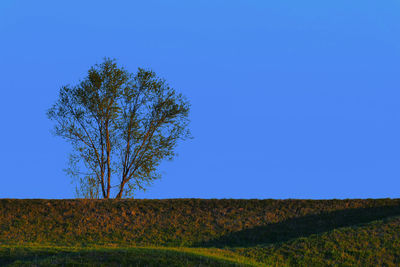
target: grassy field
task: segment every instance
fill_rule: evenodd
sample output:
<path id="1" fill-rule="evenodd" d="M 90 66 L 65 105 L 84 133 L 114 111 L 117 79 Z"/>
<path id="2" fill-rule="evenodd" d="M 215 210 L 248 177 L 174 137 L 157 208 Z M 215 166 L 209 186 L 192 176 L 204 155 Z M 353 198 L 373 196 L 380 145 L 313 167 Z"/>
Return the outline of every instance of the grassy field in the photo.
<path id="1" fill-rule="evenodd" d="M 37 245 L 35 246 L 4 246 L 0 248 L 0 254 L 1 258 L 0 262 L 1 266 L 58 266 L 62 265 L 69 266 L 167 266 L 261 266 L 263 265 L 251 259 L 232 252 L 219 249 L 172 248 L 158 247 L 134 247 L 118 248 L 96 247 L 85 248 L 79 247 L 69 247 L 43 246 Z"/>
<path id="2" fill-rule="evenodd" d="M 0 266 L 322 266 L 400 266 L 400 199 L 333 200 L 212 200 L 190 199 L 151 200 L 20 200 L 0 199 Z"/>

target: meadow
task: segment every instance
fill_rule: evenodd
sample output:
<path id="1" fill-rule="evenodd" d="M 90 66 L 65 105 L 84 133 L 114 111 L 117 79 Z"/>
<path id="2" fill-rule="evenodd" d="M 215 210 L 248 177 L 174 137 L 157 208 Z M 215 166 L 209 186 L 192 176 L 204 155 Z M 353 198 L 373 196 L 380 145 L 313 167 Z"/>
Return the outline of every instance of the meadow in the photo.
<path id="1" fill-rule="evenodd" d="M 339 266 L 400 266 L 400 199 L 296 200 L 173 199 L 161 200 L 54 200 L 32 199 L 28 200 L 0 199 L 0 266 Z"/>

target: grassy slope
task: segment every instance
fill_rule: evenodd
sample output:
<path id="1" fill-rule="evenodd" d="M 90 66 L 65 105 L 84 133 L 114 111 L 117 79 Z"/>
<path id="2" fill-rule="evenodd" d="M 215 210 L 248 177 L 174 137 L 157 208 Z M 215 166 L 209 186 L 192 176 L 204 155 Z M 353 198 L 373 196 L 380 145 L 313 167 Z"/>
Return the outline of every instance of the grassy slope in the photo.
<path id="1" fill-rule="evenodd" d="M 378 265 L 397 266 L 400 261 L 400 218 L 400 199 L 358 200 L 203 200 L 196 199 L 178 200 L 132 200 L 110 201 L 60 200 L 10 200 L 2 199 L 0 203 L 0 242 L 4 245 L 0 249 L 1 263 L 11 263 L 22 257 L 25 262 L 37 261 L 40 265 L 51 266 L 52 261 L 58 264 L 72 263 L 90 266 L 104 261 L 111 265 L 116 260 L 120 263 L 132 262 L 141 266 L 149 265 L 160 266 L 232 266 L 233 262 L 245 265 L 257 265 L 254 260 L 271 265 L 316 266 L 323 264 L 362 265 Z M 90 248 L 99 245 L 116 247 L 113 251 L 103 248 Z M 133 246 L 151 246 L 151 248 L 131 248 Z M 42 248 L 46 244 L 51 244 L 53 248 Z M 15 249 L 17 243 L 21 250 Z M 58 246 L 70 246 L 62 248 Z"/>
<path id="2" fill-rule="evenodd" d="M 56 247 L 26 246 L 22 247 L 4 246 L 0 248 L 0 266 L 61 266 L 65 265 L 70 266 L 151 266 L 225 266 L 229 267 L 238 266 L 262 266 L 255 261 L 244 257 L 229 251 L 210 249 L 176 248 L 149 247 L 111 248 Z"/>
<path id="3" fill-rule="evenodd" d="M 336 229 L 321 234 L 317 234 L 280 243 L 243 248 L 231 248 L 231 250 L 241 255 L 246 256 L 269 265 L 288 266 L 392 266 L 400 266 L 400 217 L 392 217 L 385 219 L 376 221 L 366 224 Z"/>

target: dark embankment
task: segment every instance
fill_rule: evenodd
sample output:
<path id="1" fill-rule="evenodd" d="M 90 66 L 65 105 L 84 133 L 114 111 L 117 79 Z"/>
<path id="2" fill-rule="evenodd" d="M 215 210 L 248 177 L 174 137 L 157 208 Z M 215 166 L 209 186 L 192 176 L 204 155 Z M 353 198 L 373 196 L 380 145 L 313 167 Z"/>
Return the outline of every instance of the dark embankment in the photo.
<path id="1" fill-rule="evenodd" d="M 79 245 L 102 244 L 177 246 L 221 246 L 240 247 L 266 245 L 322 233 L 341 227 L 350 227 L 400 215 L 400 199 L 335 200 L 212 200 L 190 199 L 149 200 L 22 200 L 0 199 L 0 242 L 4 244 L 38 243 L 47 244 Z"/>

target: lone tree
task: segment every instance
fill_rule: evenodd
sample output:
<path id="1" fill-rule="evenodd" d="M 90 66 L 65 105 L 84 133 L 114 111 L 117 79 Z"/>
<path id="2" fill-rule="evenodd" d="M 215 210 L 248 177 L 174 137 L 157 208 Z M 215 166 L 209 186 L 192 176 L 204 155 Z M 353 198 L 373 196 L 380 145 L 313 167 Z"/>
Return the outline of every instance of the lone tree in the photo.
<path id="1" fill-rule="evenodd" d="M 162 160 L 167 159 L 171 160 L 175 155 L 174 151 L 178 140 L 183 140 L 191 136 L 187 127 L 189 122 L 188 117 L 190 104 L 184 97 L 166 84 L 165 80 L 158 78 L 154 72 L 139 68 L 136 74 L 132 74 L 123 68 L 118 66 L 114 60 L 106 58 L 101 64 L 97 64 L 89 69 L 88 74 L 77 86 L 61 86 L 58 100 L 47 112 L 48 118 L 55 121 L 54 134 L 67 140 L 72 144 L 73 150 L 70 156 L 69 166 L 66 170 L 68 174 L 78 178 L 77 195 L 86 198 L 110 198 L 112 193 L 115 192 L 115 198 L 132 197 L 136 190 L 142 190 L 154 180 L 161 177 L 157 169 Z"/>

